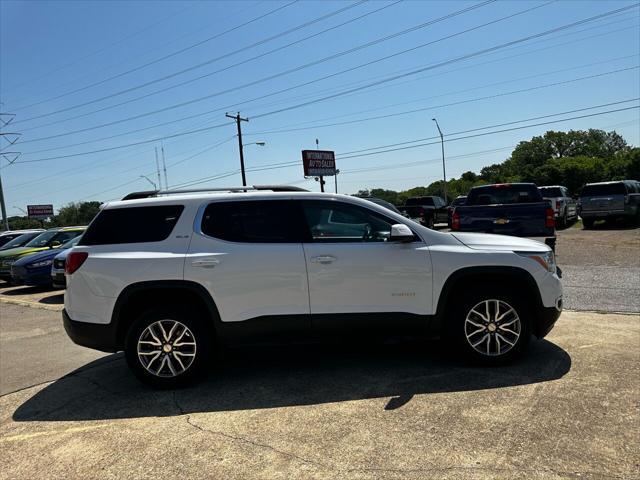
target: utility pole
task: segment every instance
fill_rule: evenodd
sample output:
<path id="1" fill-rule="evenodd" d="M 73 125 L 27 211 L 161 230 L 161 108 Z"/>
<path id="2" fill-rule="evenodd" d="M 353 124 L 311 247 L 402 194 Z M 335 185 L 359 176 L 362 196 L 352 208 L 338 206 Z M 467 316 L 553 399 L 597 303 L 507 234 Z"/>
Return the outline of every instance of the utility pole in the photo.
<path id="1" fill-rule="evenodd" d="M 9 231 L 9 226 L 1 178 L 1 173 L 0 175 L 0 210 L 2 217 L 5 230 Z M 22 134 L 18 133 L 0 132 L 0 137 L 4 138 L 10 145 L 15 144 Z M 10 165 L 22 154 L 19 152 L 1 152 L 2 148 L 0 148 L 0 156 L 8 161 Z M 0 126 L 5 127 L 12 121 L 16 114 L 0 113 Z M 8 155 L 13 155 L 13 157 L 10 161 Z M 4 118 L 8 117 L 8 120 L 4 120 Z M 9 138 L 13 136 L 13 141 Z M 4 147 L 1 144 L 0 147 Z"/>
<path id="2" fill-rule="evenodd" d="M 237 125 L 238 138 L 239 148 L 240 162 L 241 168 L 242 182 L 243 186 L 247 186 L 246 179 L 243 150 L 241 126 L 241 121 L 248 122 L 250 119 L 241 117 L 238 111 L 236 115 L 231 115 L 228 113 L 226 113 L 226 117 L 231 118 L 235 120 Z"/>
<path id="3" fill-rule="evenodd" d="M 160 165 L 158 157 L 158 151 L 156 146 L 155 149 L 155 157 L 157 174 L 157 178 L 158 182 L 159 190 L 162 190 L 161 176 L 160 171 Z"/>
<path id="4" fill-rule="evenodd" d="M 436 124 L 441 140 L 442 159 L 443 169 L 443 193 L 445 204 L 448 204 L 447 197 L 447 187 L 446 182 L 447 184 L 446 175 L 445 160 L 444 139 L 443 134 L 440 128 L 436 118 L 431 118 Z"/>
<path id="5" fill-rule="evenodd" d="M 338 189 L 337 176 L 340 172 L 340 170 L 336 168 L 334 176 L 335 187 L 335 191 L 336 195 L 338 193 Z"/>
<path id="6" fill-rule="evenodd" d="M 162 163 L 163 170 L 164 172 L 165 190 L 168 190 L 169 188 L 167 173 L 164 150 L 163 143 L 161 143 Z"/>
<path id="7" fill-rule="evenodd" d="M 324 185 L 325 183 L 323 175 L 319 176 L 319 180 L 321 189 L 321 192 L 325 193 L 324 192 Z M 316 149 L 319 150 L 319 140 L 317 137 L 315 141 L 316 145 Z"/>

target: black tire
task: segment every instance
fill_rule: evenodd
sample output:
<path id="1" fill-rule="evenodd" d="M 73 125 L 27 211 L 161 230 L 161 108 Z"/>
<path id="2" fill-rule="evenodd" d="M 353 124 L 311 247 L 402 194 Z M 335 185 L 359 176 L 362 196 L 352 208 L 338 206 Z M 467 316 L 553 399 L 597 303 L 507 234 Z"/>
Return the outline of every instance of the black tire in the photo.
<path id="1" fill-rule="evenodd" d="M 559 227 L 563 229 L 567 227 L 568 223 L 567 212 L 565 209 L 565 211 L 559 222 Z"/>
<path id="2" fill-rule="evenodd" d="M 145 312 L 136 319 L 127 333 L 125 341 L 125 356 L 129 367 L 137 378 L 143 382 L 155 388 L 164 389 L 179 388 L 193 383 L 201 377 L 209 365 L 214 342 L 210 331 L 206 326 L 206 319 L 196 312 L 191 312 L 186 308 L 168 307 L 164 309 L 160 308 Z M 156 375 L 149 370 L 155 370 L 158 364 L 147 363 L 148 369 L 144 366 L 142 358 L 154 357 L 153 351 L 159 352 L 156 362 L 161 361 L 164 365 Z M 161 338 L 158 323 L 169 333 L 172 325 L 176 325 L 176 329 L 170 343 Z M 148 328 L 153 325 L 153 330 L 161 341 L 162 345 L 158 347 L 147 344 L 155 341 L 150 336 Z M 145 346 L 148 350 L 139 355 L 138 348 L 141 340 L 146 342 Z M 166 343 L 176 344 L 168 354 L 164 349 Z M 181 325 L 187 328 L 182 338 L 178 338 L 182 330 Z M 174 375 L 174 370 L 181 370 L 186 365 L 185 369 Z M 182 352 L 177 351 L 179 344 Z M 189 361 L 192 352 L 194 358 Z M 190 342 L 195 344 L 192 348 Z"/>
<path id="3" fill-rule="evenodd" d="M 435 228 L 435 224 L 434 219 L 433 217 L 429 217 L 426 222 L 426 227 L 433 230 Z"/>
<path id="4" fill-rule="evenodd" d="M 462 356 L 473 364 L 490 366 L 507 364 L 512 362 L 518 358 L 525 352 L 530 340 L 532 329 L 531 308 L 523 297 L 507 286 L 496 285 L 492 287 L 481 288 L 471 293 L 465 293 L 462 300 L 453 305 L 452 312 L 447 321 L 447 336 L 449 341 Z M 480 315 L 470 313 L 482 307 L 482 312 L 486 317 L 485 302 L 489 302 L 489 319 L 491 320 L 497 300 L 499 306 L 495 318 L 504 313 L 506 315 L 497 322 L 484 321 Z M 484 338 L 488 336 L 487 341 L 479 343 L 474 349 L 474 344 Z M 508 313 L 510 307 L 516 315 Z M 517 337 L 507 331 L 517 332 Z M 488 344 L 489 354 L 485 353 Z M 481 326 L 486 329 L 480 331 Z M 476 335 L 469 335 L 477 331 Z"/>
<path id="5" fill-rule="evenodd" d="M 594 224 L 594 220 L 592 219 L 587 219 L 583 218 L 582 220 L 583 224 L 583 228 L 586 230 L 587 229 L 592 229 Z"/>

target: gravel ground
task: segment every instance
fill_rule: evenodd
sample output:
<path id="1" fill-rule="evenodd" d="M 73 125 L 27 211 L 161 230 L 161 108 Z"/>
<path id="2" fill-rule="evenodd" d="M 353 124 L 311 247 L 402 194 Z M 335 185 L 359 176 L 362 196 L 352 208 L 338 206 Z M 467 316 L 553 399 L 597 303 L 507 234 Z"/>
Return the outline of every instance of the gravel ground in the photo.
<path id="1" fill-rule="evenodd" d="M 563 285 L 565 292 L 565 308 L 575 310 L 621 312 L 640 312 L 640 229 L 607 229 L 585 230 L 575 227 L 558 232 L 558 237 L 556 250 L 558 263 L 563 272 Z"/>

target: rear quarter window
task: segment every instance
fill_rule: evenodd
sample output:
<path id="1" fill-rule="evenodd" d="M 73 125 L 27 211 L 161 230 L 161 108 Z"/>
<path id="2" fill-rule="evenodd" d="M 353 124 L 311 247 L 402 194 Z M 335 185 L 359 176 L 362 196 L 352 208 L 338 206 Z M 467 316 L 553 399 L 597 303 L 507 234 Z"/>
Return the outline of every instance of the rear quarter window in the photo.
<path id="1" fill-rule="evenodd" d="M 624 183 L 612 183 L 610 184 L 600 184 L 586 185 L 583 190 L 581 195 L 584 196 L 617 195 L 626 195 L 627 192 Z"/>
<path id="2" fill-rule="evenodd" d="M 182 205 L 164 205 L 158 206 L 118 208 L 102 210 L 86 231 L 78 244 L 87 246 L 96 245 L 156 242 L 164 240 L 170 235 L 184 208 Z"/>

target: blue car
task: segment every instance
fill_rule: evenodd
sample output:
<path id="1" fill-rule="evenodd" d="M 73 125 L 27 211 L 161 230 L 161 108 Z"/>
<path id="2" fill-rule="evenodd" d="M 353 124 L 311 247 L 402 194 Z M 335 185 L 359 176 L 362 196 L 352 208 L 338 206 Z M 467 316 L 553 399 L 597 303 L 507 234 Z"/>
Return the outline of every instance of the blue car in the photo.
<path id="1" fill-rule="evenodd" d="M 53 284 L 51 273 L 54 257 L 61 253 L 61 250 L 67 250 L 76 245 L 82 236 L 78 236 L 64 244 L 60 248 L 47 250 L 35 253 L 21 258 L 13 263 L 11 267 L 12 284 L 24 284 L 30 286 L 50 286 Z"/>

